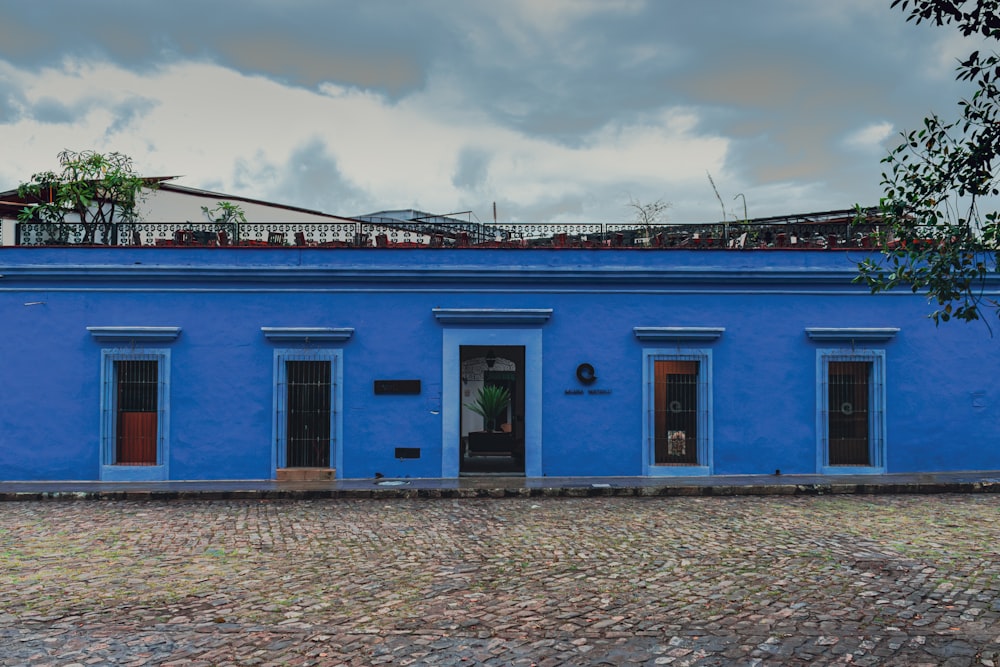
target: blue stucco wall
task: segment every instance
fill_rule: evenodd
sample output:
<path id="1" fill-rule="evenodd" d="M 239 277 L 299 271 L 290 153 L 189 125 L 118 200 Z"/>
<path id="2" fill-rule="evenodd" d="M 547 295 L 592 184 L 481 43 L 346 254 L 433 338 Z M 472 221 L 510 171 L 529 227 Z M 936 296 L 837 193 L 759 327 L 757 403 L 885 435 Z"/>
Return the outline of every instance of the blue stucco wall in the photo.
<path id="1" fill-rule="evenodd" d="M 342 344 L 343 399 L 340 477 L 440 477 L 443 469 L 443 331 L 447 326 L 434 317 L 434 308 L 553 309 L 548 321 L 526 327 L 541 332 L 541 406 L 534 406 L 541 424 L 541 475 L 643 475 L 643 348 L 678 346 L 637 340 L 632 327 L 725 327 L 719 340 L 681 345 L 712 350 L 713 440 L 711 466 L 714 475 L 817 472 L 816 350 L 850 344 L 812 341 L 803 331 L 808 327 L 893 327 L 900 331 L 885 343 L 859 343 L 858 347 L 886 350 L 885 471 L 1000 470 L 997 343 L 983 324 L 933 326 L 925 298 L 907 293 L 873 296 L 850 281 L 861 254 L 836 251 L 725 251 L 336 249 L 2 248 L 0 252 L 0 375 L 5 393 L 0 405 L 0 480 L 98 479 L 100 474 L 100 378 L 102 345 L 89 334 L 87 326 L 178 326 L 178 340 L 150 346 L 170 349 L 169 475 L 171 479 L 265 479 L 273 476 L 273 350 L 288 346 L 266 340 L 260 327 L 351 327 L 355 334 Z M 421 379 L 420 395 L 373 395 L 375 379 Z M 566 394 L 579 386 L 574 371 L 582 361 L 595 365 L 603 394 Z M 395 447 L 420 447 L 420 459 L 395 459 Z M 471 325 L 502 333 L 519 325 Z"/>

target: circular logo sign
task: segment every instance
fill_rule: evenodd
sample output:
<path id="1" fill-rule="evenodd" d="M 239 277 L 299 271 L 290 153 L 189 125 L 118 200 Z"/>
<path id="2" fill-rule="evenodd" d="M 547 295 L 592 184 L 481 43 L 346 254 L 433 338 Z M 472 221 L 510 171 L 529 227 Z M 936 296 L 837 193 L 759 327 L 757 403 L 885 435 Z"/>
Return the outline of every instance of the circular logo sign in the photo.
<path id="1" fill-rule="evenodd" d="M 588 363 L 581 363 L 576 370 L 576 376 L 579 381 L 584 384 L 593 384 L 597 379 L 594 367 Z"/>

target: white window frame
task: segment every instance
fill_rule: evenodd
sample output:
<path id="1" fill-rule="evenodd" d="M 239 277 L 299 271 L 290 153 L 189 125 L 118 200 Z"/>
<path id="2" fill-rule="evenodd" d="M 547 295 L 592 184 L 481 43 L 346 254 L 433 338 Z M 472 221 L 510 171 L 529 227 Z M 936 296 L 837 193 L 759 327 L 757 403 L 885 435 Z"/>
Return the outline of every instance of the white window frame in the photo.
<path id="1" fill-rule="evenodd" d="M 169 444 L 170 350 L 142 348 L 129 349 L 113 348 L 103 348 L 101 356 L 101 396 L 100 453 L 101 459 L 100 480 L 105 481 L 162 481 L 169 479 Z M 117 430 L 117 380 L 115 366 L 115 361 L 131 361 L 135 360 L 156 361 L 158 374 L 157 409 L 157 465 L 115 465 L 115 455 Z"/>
<path id="2" fill-rule="evenodd" d="M 643 349 L 643 474 L 647 476 L 707 476 L 713 474 L 713 455 L 714 427 L 713 422 L 712 349 L 678 347 L 669 349 Z M 699 361 L 698 388 L 698 416 L 697 465 L 655 465 L 655 365 L 656 361 Z"/>
<path id="3" fill-rule="evenodd" d="M 526 478 L 543 477 L 542 434 L 543 396 L 543 339 L 542 328 L 554 314 L 552 308 L 434 308 L 432 312 L 436 320 L 443 326 L 441 415 L 442 419 L 442 443 L 441 478 L 459 478 L 462 395 L 461 380 L 461 346 L 523 346 L 525 351 L 524 392 L 526 411 L 524 417 L 525 450 L 524 473 Z"/>
<path id="4" fill-rule="evenodd" d="M 343 455 L 342 441 L 343 435 L 342 412 L 343 408 L 343 371 L 342 366 L 343 350 L 338 348 L 302 348 L 277 349 L 274 351 L 273 420 L 271 471 L 271 479 L 277 477 L 277 470 L 284 467 L 287 459 L 287 388 L 287 361 L 327 361 L 331 363 L 331 387 L 330 462 L 338 477 L 342 477 Z"/>
<path id="5" fill-rule="evenodd" d="M 844 474 L 884 474 L 886 470 L 885 461 L 886 435 L 886 355 L 884 349 L 827 349 L 817 349 L 816 361 L 817 395 L 816 410 L 817 465 L 818 473 L 831 475 Z M 828 389 L 830 362 L 871 362 L 871 376 L 869 380 L 869 466 L 843 465 L 829 465 L 829 421 L 827 417 L 829 396 Z"/>

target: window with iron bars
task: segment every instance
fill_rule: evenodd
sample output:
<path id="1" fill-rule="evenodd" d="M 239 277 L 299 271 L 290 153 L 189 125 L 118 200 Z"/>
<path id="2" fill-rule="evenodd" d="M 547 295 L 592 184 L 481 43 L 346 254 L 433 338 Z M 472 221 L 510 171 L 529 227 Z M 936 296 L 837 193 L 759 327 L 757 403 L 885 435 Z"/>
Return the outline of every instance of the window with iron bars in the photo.
<path id="1" fill-rule="evenodd" d="M 102 478 L 111 479 L 122 475 L 130 479 L 165 479 L 168 386 L 169 378 L 169 350 L 131 349 L 127 350 L 107 349 L 102 352 L 101 434 Z M 131 472 L 122 472 L 122 468 L 133 468 Z"/>
<path id="2" fill-rule="evenodd" d="M 884 470 L 885 416 L 885 358 L 883 350 L 818 350 L 817 428 L 818 436 L 818 461 L 821 470 L 827 472 L 859 472 Z"/>
<path id="3" fill-rule="evenodd" d="M 672 352 L 647 350 L 646 355 L 646 387 L 644 393 L 646 412 L 644 427 L 646 438 L 646 474 L 654 475 L 689 474 L 709 474 L 710 466 L 712 433 L 711 412 L 711 356 L 709 350 L 687 350 Z"/>
<path id="4" fill-rule="evenodd" d="M 275 447 L 277 468 L 304 467 L 327 468 L 335 467 L 335 455 L 339 417 L 338 401 L 339 397 L 337 382 L 340 352 L 335 350 L 278 350 L 275 354 Z"/>

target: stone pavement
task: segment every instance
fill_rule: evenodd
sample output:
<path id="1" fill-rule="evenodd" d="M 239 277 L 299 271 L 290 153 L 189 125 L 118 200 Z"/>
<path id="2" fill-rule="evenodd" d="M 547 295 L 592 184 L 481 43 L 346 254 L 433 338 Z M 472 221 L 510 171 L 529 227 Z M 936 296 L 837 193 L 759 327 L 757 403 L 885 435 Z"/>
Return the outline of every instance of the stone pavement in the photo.
<path id="1" fill-rule="evenodd" d="M 1000 497 L 994 494 L 687 497 L 540 497 L 428 500 L 416 498 L 177 500 L 73 502 L 29 501 L 0 504 L 0 665 L 516 665 L 550 667 L 565 665 L 1000 665 Z"/>

